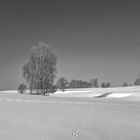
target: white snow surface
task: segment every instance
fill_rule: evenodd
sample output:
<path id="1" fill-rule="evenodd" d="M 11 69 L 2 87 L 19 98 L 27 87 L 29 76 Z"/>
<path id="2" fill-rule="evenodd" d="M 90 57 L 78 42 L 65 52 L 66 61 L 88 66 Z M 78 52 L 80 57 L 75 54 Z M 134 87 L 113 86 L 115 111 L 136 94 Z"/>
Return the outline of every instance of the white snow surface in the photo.
<path id="1" fill-rule="evenodd" d="M 126 97 L 133 96 L 133 93 L 115 93 L 108 95 L 107 98 L 112 98 L 110 97 L 115 98 L 119 98 Z"/>
<path id="2" fill-rule="evenodd" d="M 90 88 L 86 89 L 88 88 L 82 89 L 69 89 L 64 92 L 60 91 L 60 90 L 56 92 L 57 93 L 53 94 L 53 96 L 68 97 L 90 97 L 88 98 L 96 97 L 109 93 L 105 98 L 117 98 L 132 97 L 140 97 L 140 86 L 133 86 L 129 87 L 122 87 L 106 88 Z"/>
<path id="3" fill-rule="evenodd" d="M 138 97 L 136 98 L 140 97 L 140 86 L 132 86 L 130 87 L 122 87 L 106 88 L 88 88 L 72 89 L 67 89 L 63 92 L 60 90 L 59 90 L 53 94 L 51 94 L 51 96 L 62 97 L 82 97 L 91 98 L 96 97 L 109 93 L 106 97 L 103 98 L 117 98 L 134 97 Z M 9 93 L 16 94 L 19 92 L 16 90 L 8 90 L 6 91 L 1 91 L 1 93 Z"/>
<path id="4" fill-rule="evenodd" d="M 18 94 L 16 90 L 9 90 L 0 92 L 0 140 L 75 140 L 73 139 L 82 140 L 106 140 L 110 139 L 123 140 L 140 140 L 140 132 L 139 134 L 140 126 L 139 124 L 140 120 L 140 87 L 128 87 L 124 88 L 106 88 L 74 89 L 69 89 L 64 92 L 60 91 L 50 95 L 55 97 Z M 92 98 L 96 96 L 99 96 L 107 99 Z M 54 98 L 56 97 L 69 97 L 67 98 Z"/>

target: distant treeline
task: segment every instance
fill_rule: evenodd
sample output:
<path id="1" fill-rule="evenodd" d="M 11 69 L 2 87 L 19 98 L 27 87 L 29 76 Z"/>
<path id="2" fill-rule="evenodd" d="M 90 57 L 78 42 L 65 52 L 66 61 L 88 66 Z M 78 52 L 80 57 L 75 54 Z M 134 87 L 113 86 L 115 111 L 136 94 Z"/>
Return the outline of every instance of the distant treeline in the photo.
<path id="1" fill-rule="evenodd" d="M 61 78 L 60 77 L 56 83 L 56 88 L 61 89 L 62 89 L 63 92 L 66 88 L 97 88 L 101 87 L 102 88 L 106 88 L 113 87 L 111 83 L 109 82 L 105 82 L 99 83 L 98 78 L 93 78 L 88 82 L 89 81 L 76 80 L 74 79 L 69 82 L 66 78 L 62 77 Z M 137 78 L 134 82 L 133 84 L 129 84 L 128 82 L 123 82 L 121 85 L 121 87 L 133 86 L 137 86 L 140 85 L 140 78 Z"/>
<path id="2" fill-rule="evenodd" d="M 59 78 L 59 79 L 56 83 L 56 87 L 59 88 L 94 88 L 103 87 L 101 88 L 111 87 L 111 83 L 107 82 L 100 83 L 102 84 L 100 85 L 97 78 L 94 79 L 93 77 L 89 82 L 87 81 L 80 80 L 76 80 L 74 79 L 69 82 L 66 78 L 62 77 L 63 78 Z"/>

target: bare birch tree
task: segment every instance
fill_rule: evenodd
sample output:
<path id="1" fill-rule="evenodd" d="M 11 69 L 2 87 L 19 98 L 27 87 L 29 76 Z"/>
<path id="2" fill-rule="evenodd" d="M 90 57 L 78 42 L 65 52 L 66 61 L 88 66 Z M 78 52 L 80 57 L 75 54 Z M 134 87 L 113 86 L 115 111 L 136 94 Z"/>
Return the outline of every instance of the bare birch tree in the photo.
<path id="1" fill-rule="evenodd" d="M 44 96 L 50 90 L 53 84 L 55 76 L 56 76 L 56 64 L 57 58 L 56 56 L 45 43 L 38 43 L 40 44 L 36 47 L 34 47 L 32 48 L 29 60 L 23 67 L 23 76 L 26 81 L 26 83 L 28 86 L 32 94 L 32 90 L 36 91 L 38 94 L 39 90 Z"/>

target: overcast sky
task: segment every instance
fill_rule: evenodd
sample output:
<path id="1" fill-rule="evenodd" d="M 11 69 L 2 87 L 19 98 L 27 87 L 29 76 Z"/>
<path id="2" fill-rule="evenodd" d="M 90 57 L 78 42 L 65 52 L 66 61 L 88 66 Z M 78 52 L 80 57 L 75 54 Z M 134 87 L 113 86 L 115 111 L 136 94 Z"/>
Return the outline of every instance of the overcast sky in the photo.
<path id="1" fill-rule="evenodd" d="M 22 74 L 22 66 L 28 59 L 30 50 L 32 47 L 40 42 L 44 42 L 48 44 L 56 54 L 58 58 L 57 69 L 58 67 L 58 77 L 63 76 L 69 80 L 74 79 L 89 80 L 93 77 L 98 77 L 100 82 L 106 81 L 111 82 L 115 85 L 119 85 L 124 81 L 133 82 L 138 77 L 140 77 L 140 4 L 133 0 L 117 0 L 116 2 L 112 0 L 99 0 L 97 1 L 93 0 L 87 1 L 89 0 L 43 0 L 45 1 L 38 0 L 38 2 L 34 0 L 23 1 L 5 0 L 1 0 L 0 3 L 0 89 L 14 89 L 23 81 Z"/>

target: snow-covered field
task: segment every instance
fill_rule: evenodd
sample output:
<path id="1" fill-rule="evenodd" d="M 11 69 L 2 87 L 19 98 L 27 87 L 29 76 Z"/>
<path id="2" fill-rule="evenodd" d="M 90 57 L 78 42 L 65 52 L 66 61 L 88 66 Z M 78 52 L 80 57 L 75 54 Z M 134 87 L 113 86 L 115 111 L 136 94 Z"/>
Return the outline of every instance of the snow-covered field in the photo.
<path id="1" fill-rule="evenodd" d="M 131 87 L 126 87 L 110 88 L 96 88 L 80 89 L 70 89 L 65 91 L 65 92 L 58 91 L 52 96 L 63 97 L 91 97 L 89 98 L 97 97 L 104 94 L 109 93 L 106 97 L 107 98 L 117 98 L 128 97 L 132 97 L 132 98 L 136 97 L 136 99 L 140 99 L 140 87 L 138 86 L 133 86 Z"/>
<path id="2" fill-rule="evenodd" d="M 65 92 L 63 92 L 60 90 L 59 90 L 50 96 L 61 97 L 83 97 L 92 98 L 97 97 L 104 94 L 109 93 L 106 97 L 107 98 L 115 98 L 130 97 L 134 98 L 135 96 L 138 100 L 140 97 L 140 86 L 133 86 L 129 87 L 122 87 L 106 88 L 89 88 L 73 89 L 66 89 Z M 6 91 L 1 91 L 1 93 L 9 93 L 16 94 L 19 92 L 16 90 L 8 90 Z"/>
<path id="3" fill-rule="evenodd" d="M 125 87 L 127 88 L 91 89 L 70 89 L 63 93 L 60 91 L 50 96 L 25 95 L 17 94 L 17 91 L 1 91 L 0 94 L 0 140 L 71 140 L 75 139 L 80 140 L 140 140 L 140 134 L 139 132 L 140 128 L 140 87 Z"/>

